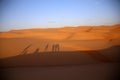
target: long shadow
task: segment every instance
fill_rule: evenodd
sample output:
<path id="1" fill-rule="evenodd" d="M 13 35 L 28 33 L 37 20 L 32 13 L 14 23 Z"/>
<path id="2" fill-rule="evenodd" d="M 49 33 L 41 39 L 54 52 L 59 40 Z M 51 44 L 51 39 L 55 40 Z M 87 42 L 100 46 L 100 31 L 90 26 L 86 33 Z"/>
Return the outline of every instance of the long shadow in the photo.
<path id="1" fill-rule="evenodd" d="M 39 52 L 39 48 L 38 48 L 32 53 L 34 54 L 38 54 Z"/>
<path id="2" fill-rule="evenodd" d="M 60 50 L 60 45 L 58 44 L 53 44 L 52 47 L 52 52 L 59 52 Z"/>
<path id="3" fill-rule="evenodd" d="M 28 53 L 27 49 L 31 47 L 31 44 L 29 45 L 25 48 L 23 50 L 20 54 L 21 55 L 27 54 Z"/>
<path id="4" fill-rule="evenodd" d="M 0 60 L 0 67 L 4 68 L 5 67 L 9 67 L 7 68 L 12 67 L 35 67 L 50 66 L 57 66 L 72 65 L 90 64 L 97 63 L 116 63 L 120 62 L 120 61 L 115 61 L 109 58 L 108 57 L 108 56 L 103 55 L 107 53 L 102 53 L 102 54 L 99 52 L 104 51 L 108 51 L 113 49 L 118 52 L 115 52 L 116 55 L 116 53 L 119 54 L 120 52 L 120 46 L 115 46 L 113 47 L 97 51 L 67 51 L 51 52 L 39 52 L 39 48 L 38 48 L 32 53 L 31 53 L 24 55 L 19 55 L 7 58 L 1 59 Z M 114 56 L 114 53 L 113 54 Z"/>
<path id="5" fill-rule="evenodd" d="M 47 44 L 44 49 L 44 51 L 47 51 L 49 47 L 49 44 Z"/>

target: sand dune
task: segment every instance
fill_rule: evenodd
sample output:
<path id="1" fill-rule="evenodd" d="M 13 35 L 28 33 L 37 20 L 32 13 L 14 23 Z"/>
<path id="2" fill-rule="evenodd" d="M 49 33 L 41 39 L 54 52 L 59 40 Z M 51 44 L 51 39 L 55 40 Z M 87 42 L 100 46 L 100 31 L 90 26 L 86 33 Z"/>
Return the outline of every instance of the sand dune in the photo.
<path id="1" fill-rule="evenodd" d="M 30 37 L 38 38 L 51 39 L 55 39 L 60 40 L 65 39 L 70 36 L 72 35 L 71 39 L 72 38 L 74 40 L 76 40 L 77 37 L 77 40 L 82 40 L 80 39 L 84 40 L 97 39 L 101 39 L 108 38 L 108 36 L 112 35 L 111 34 L 113 35 L 109 38 L 116 38 L 114 39 L 119 38 L 120 40 L 120 36 L 117 35 L 120 34 L 120 25 L 114 25 L 112 26 L 98 26 L 96 27 L 92 26 L 88 27 L 90 26 L 78 27 L 72 27 L 56 28 L 40 29 L 33 29 L 17 30 L 13 30 L 6 32 L 1 32 L 0 34 L 0 38 L 27 38 L 25 37 L 29 38 L 27 37 L 32 38 Z M 87 38 L 88 36 L 89 34 L 89 38 Z M 59 38 L 58 36 L 59 34 Z"/>
<path id="2" fill-rule="evenodd" d="M 58 43 L 60 46 L 60 51 L 74 51 L 78 50 L 82 51 L 86 50 L 98 50 L 106 48 L 117 45 L 120 45 L 120 25 L 114 25 L 112 26 L 98 26 L 96 27 L 92 26 L 70 27 L 69 26 L 62 28 L 58 28 L 38 29 L 40 28 L 32 29 L 17 30 L 13 30 L 6 32 L 1 32 L 0 35 L 0 58 L 3 58 L 18 55 L 22 52 L 25 47 L 31 44 L 31 46 L 28 50 L 28 53 L 32 53 L 36 48 L 39 48 L 40 50 L 40 52 L 44 52 L 44 49 L 47 44 L 49 44 L 49 49 L 46 51 L 51 51 L 52 49 L 52 45 Z"/>
<path id="3" fill-rule="evenodd" d="M 59 28 L 37 29 L 31 29 L 17 30 L 13 30 L 6 32 L 0 32 L 0 71 L 4 80 L 8 79 L 15 80 L 34 80 L 34 79 L 38 80 L 42 79 L 45 80 L 78 80 L 82 79 L 85 80 L 109 80 L 115 78 L 116 78 L 118 71 L 117 67 L 120 62 L 119 55 L 120 57 L 120 25 L 118 24 L 119 25 L 107 26 L 96 26 L 98 27 L 90 26 L 85 26 L 77 27 L 67 26 L 63 28 Z M 59 51 L 55 52 L 54 53 L 52 49 L 54 44 L 59 44 Z M 45 47 L 48 45 L 48 48 Z"/>

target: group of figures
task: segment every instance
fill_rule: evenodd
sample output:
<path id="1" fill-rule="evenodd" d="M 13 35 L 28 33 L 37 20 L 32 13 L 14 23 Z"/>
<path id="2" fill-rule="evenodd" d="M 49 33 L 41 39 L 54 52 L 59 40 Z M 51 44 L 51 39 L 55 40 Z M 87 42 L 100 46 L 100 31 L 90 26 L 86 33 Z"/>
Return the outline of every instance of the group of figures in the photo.
<path id="1" fill-rule="evenodd" d="M 60 48 L 59 44 L 53 44 L 52 47 L 52 52 L 58 52 L 59 50 L 59 46 Z M 45 48 L 45 51 L 47 51 L 49 47 L 49 44 L 47 44 Z"/>
<path id="2" fill-rule="evenodd" d="M 52 47 L 52 52 L 59 52 L 59 48 L 60 48 L 59 44 L 53 44 Z M 32 45 L 28 45 L 22 52 L 22 54 L 27 54 L 28 52 L 28 48 Z M 44 49 L 45 53 L 47 51 L 49 51 L 50 46 L 51 45 L 47 44 Z M 39 48 L 38 48 L 32 53 L 39 53 Z"/>

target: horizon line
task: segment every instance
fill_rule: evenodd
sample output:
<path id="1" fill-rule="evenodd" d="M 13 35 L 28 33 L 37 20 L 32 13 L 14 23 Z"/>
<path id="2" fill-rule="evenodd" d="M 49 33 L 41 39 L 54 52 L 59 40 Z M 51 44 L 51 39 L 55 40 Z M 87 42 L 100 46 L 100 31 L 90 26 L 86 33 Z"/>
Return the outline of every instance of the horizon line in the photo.
<path id="1" fill-rule="evenodd" d="M 17 30 L 21 30 L 34 29 L 53 29 L 57 28 L 55 29 L 64 28 L 71 28 L 84 27 L 96 27 L 107 26 L 105 27 L 109 26 L 107 27 L 114 26 L 120 26 L 120 24 L 107 24 L 103 25 L 81 25 L 73 26 L 67 25 L 69 26 L 56 27 L 38 27 L 34 28 L 30 27 L 32 28 L 27 28 L 15 29 L 1 31 L 2 29 L 0 31 L 1 32 L 7 32 Z"/>

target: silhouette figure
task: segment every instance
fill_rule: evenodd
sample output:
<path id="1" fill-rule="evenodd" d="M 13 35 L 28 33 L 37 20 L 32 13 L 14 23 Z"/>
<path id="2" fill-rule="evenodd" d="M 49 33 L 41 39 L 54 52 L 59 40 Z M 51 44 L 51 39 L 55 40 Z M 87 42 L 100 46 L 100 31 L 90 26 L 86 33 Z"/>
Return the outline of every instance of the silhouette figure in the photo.
<path id="1" fill-rule="evenodd" d="M 34 52 L 35 54 L 38 53 L 39 53 L 39 48 L 37 48 Z"/>
<path id="2" fill-rule="evenodd" d="M 53 53 L 55 49 L 55 45 L 53 43 L 52 48 Z"/>
<path id="3" fill-rule="evenodd" d="M 28 53 L 27 49 L 31 46 L 31 44 L 29 45 L 23 50 L 21 54 L 23 54 L 23 55 Z"/>
<path id="4" fill-rule="evenodd" d="M 45 51 L 49 50 L 48 49 L 49 44 L 48 43 L 45 47 Z"/>
<path id="5" fill-rule="evenodd" d="M 52 46 L 52 51 L 55 52 L 59 51 L 59 44 L 56 44 Z"/>
<path id="6" fill-rule="evenodd" d="M 58 52 L 59 50 L 59 46 L 60 48 L 59 44 L 56 44 L 56 48 Z"/>

